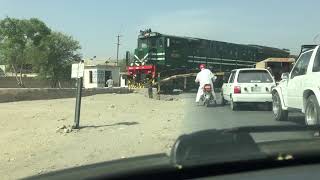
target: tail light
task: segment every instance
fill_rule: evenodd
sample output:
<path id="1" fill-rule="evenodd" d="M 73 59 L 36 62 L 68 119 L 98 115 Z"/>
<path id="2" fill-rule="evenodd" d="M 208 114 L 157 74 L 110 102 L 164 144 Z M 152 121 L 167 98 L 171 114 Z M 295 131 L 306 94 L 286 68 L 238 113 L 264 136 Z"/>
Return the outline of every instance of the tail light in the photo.
<path id="1" fill-rule="evenodd" d="M 234 86 L 234 94 L 238 94 L 241 93 L 241 87 L 239 86 Z"/>
<path id="2" fill-rule="evenodd" d="M 204 84 L 204 90 L 207 91 L 211 91 L 212 89 L 212 88 L 210 84 L 206 84 L 205 86 Z"/>

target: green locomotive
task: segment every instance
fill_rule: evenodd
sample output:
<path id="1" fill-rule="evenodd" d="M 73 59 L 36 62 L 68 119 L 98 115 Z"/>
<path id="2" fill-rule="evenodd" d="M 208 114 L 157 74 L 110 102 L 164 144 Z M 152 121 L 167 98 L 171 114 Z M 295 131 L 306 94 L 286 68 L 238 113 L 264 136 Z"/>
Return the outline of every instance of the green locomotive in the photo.
<path id="1" fill-rule="evenodd" d="M 260 61 L 272 57 L 288 57 L 289 53 L 288 50 L 269 47 L 256 45 L 245 45 L 218 41 L 195 38 L 174 36 L 170 35 L 161 34 L 157 32 L 152 32 L 150 28 L 149 30 L 141 31 L 138 40 L 138 46 L 134 52 L 134 59 L 130 62 L 128 64 L 127 68 L 130 85 L 136 86 L 137 84 L 141 86 L 148 80 L 156 80 L 160 72 L 161 76 L 161 79 L 177 74 L 197 72 L 199 64 L 206 64 L 208 68 L 215 72 L 228 72 L 237 68 L 243 68 L 254 67 L 255 64 Z"/>

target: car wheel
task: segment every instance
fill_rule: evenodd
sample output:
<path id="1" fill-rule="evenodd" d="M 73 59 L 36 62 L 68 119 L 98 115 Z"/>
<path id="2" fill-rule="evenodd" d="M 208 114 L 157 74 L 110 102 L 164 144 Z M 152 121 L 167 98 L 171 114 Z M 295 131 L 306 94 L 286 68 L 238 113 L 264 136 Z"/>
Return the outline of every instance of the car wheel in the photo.
<path id="1" fill-rule="evenodd" d="M 306 125 L 314 125 L 319 124 L 320 118 L 320 111 L 319 104 L 315 95 L 311 95 L 307 100 L 305 112 L 305 121 Z"/>
<path id="2" fill-rule="evenodd" d="M 234 111 L 238 110 L 238 103 L 234 102 L 231 96 L 230 103 L 230 107 L 232 111 Z"/>
<path id="3" fill-rule="evenodd" d="M 210 101 L 205 101 L 204 105 L 206 106 L 204 107 L 209 107 L 210 105 Z"/>
<path id="4" fill-rule="evenodd" d="M 272 103 L 272 109 L 274 116 L 275 120 L 280 121 L 284 121 L 288 119 L 288 112 L 287 110 L 283 110 L 282 107 L 280 98 L 278 93 L 276 92 L 275 91 L 272 95 L 273 102 Z"/>
<path id="5" fill-rule="evenodd" d="M 223 93 L 221 96 L 222 101 L 221 99 L 221 105 L 223 105 L 223 106 L 227 104 L 227 102 L 224 98 Z"/>
<path id="6" fill-rule="evenodd" d="M 267 104 L 266 102 L 267 109 L 268 111 L 272 111 L 273 109 L 273 103 L 272 102 L 268 102 Z"/>

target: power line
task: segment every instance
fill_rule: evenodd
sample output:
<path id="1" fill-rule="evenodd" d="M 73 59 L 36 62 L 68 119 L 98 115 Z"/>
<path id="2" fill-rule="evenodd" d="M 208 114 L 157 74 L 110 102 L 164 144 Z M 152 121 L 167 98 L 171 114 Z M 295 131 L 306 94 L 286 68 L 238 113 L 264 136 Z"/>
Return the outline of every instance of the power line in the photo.
<path id="1" fill-rule="evenodd" d="M 117 66 L 118 66 L 119 52 L 119 46 L 121 45 L 120 42 L 120 37 L 121 37 L 123 36 L 118 34 L 116 37 L 117 37 L 117 44 L 116 42 L 117 46 L 117 54 L 116 58 L 117 62 Z"/>

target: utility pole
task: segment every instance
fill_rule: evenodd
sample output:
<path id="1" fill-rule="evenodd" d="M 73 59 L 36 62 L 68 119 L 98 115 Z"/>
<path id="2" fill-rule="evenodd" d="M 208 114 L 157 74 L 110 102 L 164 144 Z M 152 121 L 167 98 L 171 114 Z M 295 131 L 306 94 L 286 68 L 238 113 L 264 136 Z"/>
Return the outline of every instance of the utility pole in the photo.
<path id="1" fill-rule="evenodd" d="M 122 37 L 122 36 L 118 34 L 116 37 L 117 37 L 117 44 L 116 42 L 117 46 L 117 59 L 116 57 L 117 62 L 117 66 L 118 66 L 119 52 L 120 41 L 120 37 Z"/>

